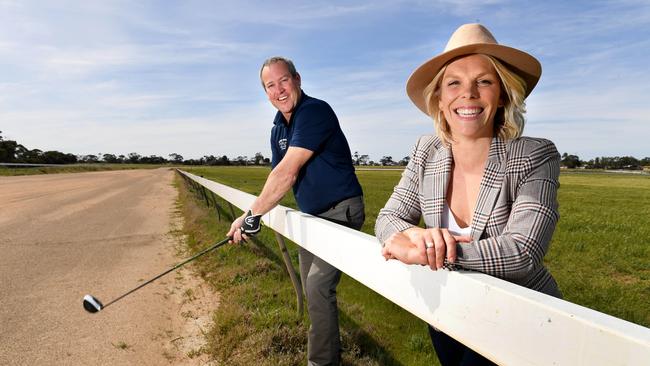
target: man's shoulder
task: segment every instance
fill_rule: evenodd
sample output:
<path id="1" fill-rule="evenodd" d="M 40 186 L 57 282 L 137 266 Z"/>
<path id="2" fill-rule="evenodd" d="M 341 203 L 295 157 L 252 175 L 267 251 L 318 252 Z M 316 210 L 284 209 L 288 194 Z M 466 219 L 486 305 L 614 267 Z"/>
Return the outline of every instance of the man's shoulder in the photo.
<path id="1" fill-rule="evenodd" d="M 324 113 L 334 113 L 333 110 L 329 104 L 323 100 L 319 99 L 303 94 L 303 100 L 298 111 L 303 113 L 310 114 L 319 113 L 317 114 Z"/>

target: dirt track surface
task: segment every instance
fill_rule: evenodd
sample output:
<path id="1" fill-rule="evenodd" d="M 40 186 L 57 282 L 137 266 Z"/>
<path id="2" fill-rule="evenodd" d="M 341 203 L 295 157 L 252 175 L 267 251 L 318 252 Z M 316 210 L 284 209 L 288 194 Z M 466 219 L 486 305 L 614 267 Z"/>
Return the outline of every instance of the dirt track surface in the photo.
<path id="1" fill-rule="evenodd" d="M 216 305 L 216 297 L 187 271 L 173 273 L 143 288 L 96 314 L 89 314 L 82 309 L 82 297 L 89 293 L 106 303 L 179 262 L 175 249 L 179 239 L 169 233 L 179 221 L 174 216 L 174 203 L 177 193 L 172 185 L 173 171 L 166 169 L 158 169 L 12 177 L 0 177 L 0 365 L 179 365 L 206 364 L 202 356 L 191 359 L 186 355 L 196 354 L 202 340 L 200 334 L 210 319 L 209 313 Z"/>

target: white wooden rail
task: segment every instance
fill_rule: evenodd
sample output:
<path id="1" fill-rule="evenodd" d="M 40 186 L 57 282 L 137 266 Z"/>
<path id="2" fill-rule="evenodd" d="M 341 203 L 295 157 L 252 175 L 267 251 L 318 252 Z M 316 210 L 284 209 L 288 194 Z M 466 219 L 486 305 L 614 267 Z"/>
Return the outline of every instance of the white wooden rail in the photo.
<path id="1" fill-rule="evenodd" d="M 380 254 L 380 245 L 375 237 L 326 221 L 287 207 L 278 206 L 262 218 L 265 225 L 325 260 L 353 278 L 425 321 L 455 338 L 500 365 L 588 365 L 650 365 L 650 329 L 480 273 L 467 272 L 431 271 L 426 267 L 405 265 L 396 261 L 385 261 Z M 241 209 L 249 209 L 255 196 L 186 172 L 180 172 Z"/>

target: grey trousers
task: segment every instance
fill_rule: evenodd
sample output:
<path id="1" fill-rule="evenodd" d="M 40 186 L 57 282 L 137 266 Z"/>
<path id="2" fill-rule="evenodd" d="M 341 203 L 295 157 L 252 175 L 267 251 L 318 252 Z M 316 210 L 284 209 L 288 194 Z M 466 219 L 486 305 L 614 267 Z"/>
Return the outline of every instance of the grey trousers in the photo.
<path id="1" fill-rule="evenodd" d="M 336 293 L 336 289 L 341 277 L 341 271 L 326 262 L 305 249 L 299 248 L 300 271 L 303 290 L 307 299 L 308 312 L 311 323 L 308 336 L 308 366 L 340 365 L 341 349 Z M 358 230 L 362 227 L 365 218 L 364 204 L 362 195 L 342 201 L 332 208 L 315 216 Z"/>

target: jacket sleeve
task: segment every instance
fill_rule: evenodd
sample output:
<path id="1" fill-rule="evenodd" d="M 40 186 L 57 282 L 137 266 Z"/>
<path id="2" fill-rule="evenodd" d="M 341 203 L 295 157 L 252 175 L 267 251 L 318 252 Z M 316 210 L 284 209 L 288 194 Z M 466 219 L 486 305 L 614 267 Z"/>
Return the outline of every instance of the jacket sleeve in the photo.
<path id="1" fill-rule="evenodd" d="M 395 187 L 384 208 L 379 211 L 375 226 L 375 232 L 376 236 L 382 245 L 393 233 L 400 232 L 418 225 L 421 216 L 420 199 L 419 195 L 423 169 L 431 146 L 431 136 L 422 136 L 416 144 L 410 156 L 410 160 L 402 174 L 400 181 Z"/>
<path id="2" fill-rule="evenodd" d="M 514 281 L 526 278 L 541 265 L 544 256 L 548 249 L 554 230 L 559 218 L 557 198 L 557 190 L 559 186 L 559 166 L 560 156 L 552 142 L 540 139 L 533 149 L 524 149 L 524 154 L 507 162 L 510 169 L 517 171 L 518 177 L 508 188 L 514 198 L 504 231 L 499 235 L 464 244 L 459 244 L 457 264 L 463 268 L 482 272 L 500 278 Z"/>

